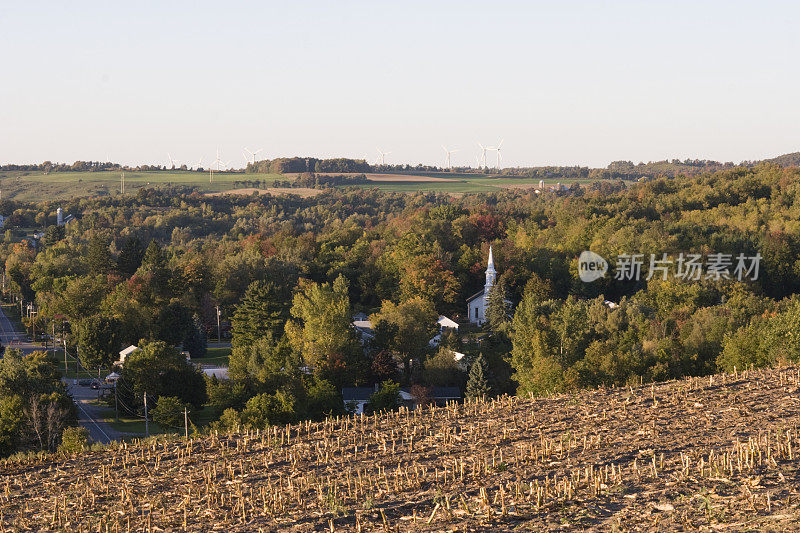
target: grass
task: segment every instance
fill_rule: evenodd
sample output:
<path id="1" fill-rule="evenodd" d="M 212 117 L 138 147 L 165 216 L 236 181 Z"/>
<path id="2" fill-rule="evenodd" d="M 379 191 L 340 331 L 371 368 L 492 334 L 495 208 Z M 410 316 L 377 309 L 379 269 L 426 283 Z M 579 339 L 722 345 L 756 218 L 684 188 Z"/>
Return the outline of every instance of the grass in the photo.
<path id="1" fill-rule="evenodd" d="M 3 197 L 21 200 L 62 199 L 73 197 L 120 195 L 121 171 L 83 172 L 57 172 L 46 174 L 42 172 L 7 171 L 0 173 L 0 189 L 3 193 Z M 202 192 L 217 192 L 240 187 L 234 182 L 251 181 L 258 181 L 260 186 L 271 187 L 276 179 L 291 180 L 291 177 L 274 174 L 250 174 L 226 172 L 214 172 L 213 182 L 209 182 L 209 172 L 181 171 L 158 171 L 154 172 L 125 172 L 125 195 L 134 194 L 143 187 L 180 186 L 196 188 Z"/>
<path id="2" fill-rule="evenodd" d="M 56 172 L 47 174 L 37 171 L 0 171 L 0 188 L 4 197 L 20 200 L 62 199 L 85 196 L 119 196 L 121 171 L 81 172 Z M 393 173 L 397 176 L 397 181 L 384 181 L 358 185 L 363 188 L 395 192 L 425 192 L 464 193 L 495 192 L 499 188 L 538 184 L 539 178 L 519 178 L 486 174 L 405 171 Z M 242 187 L 242 181 L 259 181 L 258 187 L 271 187 L 276 179 L 293 180 L 295 175 L 263 174 L 251 174 L 228 172 L 214 173 L 213 183 L 209 182 L 209 172 L 177 171 L 125 172 L 125 182 L 126 194 L 136 194 L 137 190 L 144 187 L 184 186 L 197 189 L 202 192 L 219 192 Z M 544 180 L 547 185 L 579 183 L 585 184 L 594 181 L 589 179 L 549 178 Z M 455 181 L 434 182 L 412 181 L 404 176 L 421 176 L 450 179 Z"/>
<path id="3" fill-rule="evenodd" d="M 394 192 L 430 192 L 463 193 L 495 192 L 503 188 L 516 188 L 520 186 L 537 186 L 540 180 L 536 178 L 521 178 L 480 174 L 416 172 L 397 173 L 397 180 L 376 182 L 359 185 L 360 188 L 371 189 Z M 587 184 L 596 181 L 591 179 L 549 178 L 543 180 L 546 186 L 552 186 L 558 183 L 568 186 L 573 183 Z M 428 182 L 403 180 L 404 175 L 424 176 L 450 179 L 456 181 L 434 181 Z"/>
<path id="4" fill-rule="evenodd" d="M 205 357 L 195 359 L 194 362 L 204 364 L 227 367 L 229 363 L 229 358 L 231 351 L 231 347 L 209 347 Z"/>
<path id="5" fill-rule="evenodd" d="M 111 427 L 117 431 L 128 434 L 132 437 L 144 436 L 146 432 L 146 426 L 143 418 L 125 413 L 121 410 L 119 419 L 116 418 L 115 410 L 111 408 L 103 409 L 101 421 L 108 423 Z M 207 425 L 218 418 L 217 410 L 213 407 L 208 405 L 197 411 L 190 411 L 189 415 L 190 423 L 189 431 L 192 432 L 192 424 L 198 428 Z M 149 435 L 168 434 L 173 433 L 184 434 L 184 427 L 164 427 L 160 425 L 151 418 L 149 422 Z M 103 401 L 102 405 L 106 406 Z M 95 399 L 94 403 L 98 403 Z"/>

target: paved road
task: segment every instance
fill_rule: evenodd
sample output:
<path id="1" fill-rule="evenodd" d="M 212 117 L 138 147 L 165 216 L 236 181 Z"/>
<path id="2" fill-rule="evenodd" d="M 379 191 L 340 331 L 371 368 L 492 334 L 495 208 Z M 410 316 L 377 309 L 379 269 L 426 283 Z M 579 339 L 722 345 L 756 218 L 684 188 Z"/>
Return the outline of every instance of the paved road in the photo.
<path id="1" fill-rule="evenodd" d="M 18 349 L 25 353 L 29 353 L 33 351 L 43 350 L 43 347 L 35 345 L 26 339 L 26 334 L 15 330 L 15 326 L 0 307 L 0 342 L 5 346 Z"/>
<path id="2" fill-rule="evenodd" d="M 103 413 L 107 408 L 94 405 L 89 402 L 96 399 L 98 391 L 90 388 L 81 386 L 74 383 L 75 379 L 63 379 L 78 409 L 79 423 L 89 431 L 92 440 L 96 442 L 107 443 L 115 440 L 119 440 L 130 435 L 116 430 L 108 423 L 102 421 Z"/>
<path id="3" fill-rule="evenodd" d="M 74 383 L 75 379 L 62 379 L 78 409 L 79 423 L 89 431 L 91 439 L 96 442 L 106 443 L 123 438 L 127 435 L 114 429 L 110 424 L 101 421 L 101 415 L 103 408 L 90 404 L 90 401 L 97 398 L 97 391 L 87 387 L 82 387 Z M 27 340 L 25 334 L 16 330 L 13 324 L 0 307 L 0 341 L 5 346 L 16 348 L 26 353 L 45 349 L 42 347 L 34 344 Z"/>

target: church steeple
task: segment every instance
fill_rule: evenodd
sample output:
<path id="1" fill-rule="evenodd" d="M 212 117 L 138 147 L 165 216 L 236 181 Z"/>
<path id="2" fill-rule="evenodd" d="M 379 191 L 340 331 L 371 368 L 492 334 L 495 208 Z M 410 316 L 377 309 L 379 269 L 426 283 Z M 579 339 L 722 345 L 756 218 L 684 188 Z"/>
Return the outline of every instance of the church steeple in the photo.
<path id="1" fill-rule="evenodd" d="M 495 283 L 496 277 L 496 271 L 494 265 L 492 247 L 490 246 L 488 261 L 486 272 L 485 295 L 488 296 L 488 293 Z"/>

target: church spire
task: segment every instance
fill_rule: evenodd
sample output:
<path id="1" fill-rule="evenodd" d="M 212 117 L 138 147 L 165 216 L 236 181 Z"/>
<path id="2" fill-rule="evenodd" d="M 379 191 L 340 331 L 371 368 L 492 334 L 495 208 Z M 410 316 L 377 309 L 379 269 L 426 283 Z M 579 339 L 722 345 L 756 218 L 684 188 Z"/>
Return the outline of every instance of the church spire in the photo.
<path id="1" fill-rule="evenodd" d="M 486 272 L 485 294 L 488 296 L 488 292 L 494 285 L 496 277 L 496 271 L 494 265 L 492 247 L 490 246 L 488 261 Z"/>

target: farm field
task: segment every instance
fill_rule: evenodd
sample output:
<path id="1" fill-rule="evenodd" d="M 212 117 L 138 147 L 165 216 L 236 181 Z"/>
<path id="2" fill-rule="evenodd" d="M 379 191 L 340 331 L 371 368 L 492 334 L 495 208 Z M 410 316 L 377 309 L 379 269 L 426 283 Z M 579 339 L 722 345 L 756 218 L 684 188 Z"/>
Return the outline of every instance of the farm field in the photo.
<path id="1" fill-rule="evenodd" d="M 0 189 L 5 199 L 29 200 L 56 199 L 65 199 L 73 197 L 115 195 L 120 194 L 120 181 L 121 171 L 83 172 L 56 172 L 47 174 L 36 172 L 7 171 L 0 173 Z M 289 179 L 277 174 L 252 174 L 221 172 L 214 172 L 213 182 L 209 182 L 209 172 L 177 171 L 165 171 L 161 172 L 125 172 L 125 194 L 135 194 L 141 187 L 178 186 L 197 188 L 202 192 L 215 192 L 244 187 L 241 182 L 258 182 L 259 186 L 268 187 L 277 179 Z"/>
<path id="2" fill-rule="evenodd" d="M 12 460 L 0 464 L 0 509 L 4 528 L 21 530 L 118 531 L 122 530 L 331 531 L 467 531 L 591 529 L 596 530 L 789 530 L 800 526 L 799 448 L 800 372 L 796 366 L 530 399 L 509 398 L 436 408 L 270 428 L 266 431 L 183 439 L 169 438 L 117 445 L 71 457 Z"/>
<path id="3" fill-rule="evenodd" d="M 67 199 L 76 197 L 119 195 L 121 171 L 84 172 L 57 172 L 46 174 L 42 172 L 6 171 L 0 173 L 0 189 L 3 198 L 30 201 L 46 199 Z M 297 194 L 306 197 L 318 194 L 315 189 L 300 188 L 296 190 L 271 187 L 276 180 L 293 180 L 296 174 L 250 174 L 227 172 L 214 173 L 214 181 L 210 184 L 208 172 L 180 171 L 158 171 L 154 172 L 125 172 L 125 184 L 126 194 L 135 194 L 141 187 L 155 187 L 178 186 L 194 188 L 206 193 L 252 194 L 253 192 L 277 194 Z M 376 188 L 380 190 L 396 192 L 440 192 L 457 194 L 483 192 L 496 192 L 497 188 L 518 189 L 532 188 L 538 185 L 539 179 L 500 177 L 482 174 L 448 173 L 433 172 L 411 173 L 404 172 L 367 174 L 367 178 L 373 183 L 357 185 L 362 188 Z M 574 182 L 588 183 L 592 180 L 546 179 L 546 185 L 554 185 L 558 182 L 568 185 Z"/>

